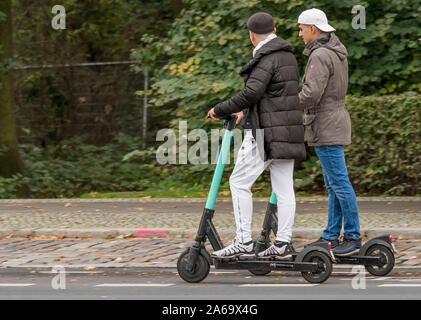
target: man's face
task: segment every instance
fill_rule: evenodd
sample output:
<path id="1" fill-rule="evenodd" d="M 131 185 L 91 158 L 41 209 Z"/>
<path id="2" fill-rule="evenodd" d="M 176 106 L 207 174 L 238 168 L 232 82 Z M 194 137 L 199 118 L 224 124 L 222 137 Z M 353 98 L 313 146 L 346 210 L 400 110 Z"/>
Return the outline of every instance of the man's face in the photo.
<path id="1" fill-rule="evenodd" d="M 301 37 L 306 45 L 313 40 L 320 34 L 315 26 L 300 24 L 299 24 L 299 37 Z"/>

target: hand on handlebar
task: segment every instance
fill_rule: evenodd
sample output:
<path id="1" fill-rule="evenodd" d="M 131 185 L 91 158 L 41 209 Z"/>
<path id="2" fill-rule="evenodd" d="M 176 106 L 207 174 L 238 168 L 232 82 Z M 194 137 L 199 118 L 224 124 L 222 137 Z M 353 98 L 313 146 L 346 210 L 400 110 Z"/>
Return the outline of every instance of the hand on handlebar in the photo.
<path id="1" fill-rule="evenodd" d="M 211 110 L 209 110 L 207 117 L 214 120 L 220 120 L 220 119 L 216 117 L 215 112 L 213 107 Z"/>
<path id="2" fill-rule="evenodd" d="M 243 118 L 244 117 L 244 113 L 245 112 L 241 111 L 237 113 L 233 113 L 233 116 L 237 116 L 236 126 L 237 125 L 238 125 Z"/>
<path id="3" fill-rule="evenodd" d="M 218 120 L 222 120 L 219 118 L 217 118 L 213 107 L 208 113 L 207 118 L 209 119 Z M 237 116 L 237 119 L 236 124 L 239 124 L 241 120 L 242 120 L 244 116 L 244 112 L 242 111 L 241 111 L 237 113 L 233 113 L 232 116 Z"/>

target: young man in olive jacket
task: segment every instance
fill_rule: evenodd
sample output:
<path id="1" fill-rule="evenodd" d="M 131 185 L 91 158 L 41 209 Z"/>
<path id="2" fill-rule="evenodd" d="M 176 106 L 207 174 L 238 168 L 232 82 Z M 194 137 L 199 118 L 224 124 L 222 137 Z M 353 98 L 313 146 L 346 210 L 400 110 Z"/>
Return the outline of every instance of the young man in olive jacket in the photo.
<path id="1" fill-rule="evenodd" d="M 255 47 L 252 59 L 242 68 L 240 75 L 244 78 L 245 86 L 243 90 L 231 98 L 217 105 L 209 111 L 208 116 L 213 119 L 218 119 L 218 115 L 237 114 L 245 130 L 245 137 L 237 156 L 236 164 L 230 179 L 230 186 L 237 229 L 235 239 L 231 245 L 213 253 L 213 257 L 226 258 L 242 255 L 254 256 L 251 234 L 251 225 L 253 206 L 251 186 L 266 168 L 270 168 L 272 188 L 277 197 L 278 215 L 278 229 L 275 243 L 269 248 L 257 255 L 263 259 L 274 257 L 279 258 L 286 258 L 290 256 L 290 242 L 296 207 L 293 180 L 294 160 L 303 160 L 306 156 L 304 141 L 304 128 L 298 96 L 299 73 L 292 45 L 276 35 L 273 18 L 267 13 L 257 13 L 248 20 L 247 25 L 251 41 Z M 261 140 L 264 156 L 257 151 Z M 260 156 L 260 165 L 256 165 Z M 259 139 L 261 132 L 263 137 Z"/>
<path id="2" fill-rule="evenodd" d="M 344 154 L 344 146 L 351 144 L 351 123 L 349 114 L 345 106 L 345 100 L 348 84 L 348 73 L 347 50 L 334 33 L 335 29 L 328 24 L 327 18 L 323 11 L 314 8 L 304 11 L 299 17 L 298 22 L 300 30 L 299 35 L 307 45 L 303 54 L 309 57 L 304 76 L 302 90 L 299 95 L 300 103 L 305 112 L 304 121 L 308 145 L 314 147 L 322 166 L 325 183 L 329 195 L 328 212 L 328 224 L 320 239 L 313 244 L 331 241 L 334 254 L 339 255 L 349 255 L 358 251 L 361 247 L 359 217 L 356 196 L 348 176 Z M 344 239 L 340 244 L 338 240 L 342 227 L 342 220 L 344 225 Z"/>

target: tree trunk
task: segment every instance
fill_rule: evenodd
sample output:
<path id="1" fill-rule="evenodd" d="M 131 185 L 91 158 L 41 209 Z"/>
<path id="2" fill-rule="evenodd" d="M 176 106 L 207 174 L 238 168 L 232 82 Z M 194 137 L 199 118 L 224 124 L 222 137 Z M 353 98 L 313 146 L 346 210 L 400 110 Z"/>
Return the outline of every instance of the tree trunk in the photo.
<path id="1" fill-rule="evenodd" d="M 16 132 L 15 114 L 13 90 L 13 85 L 12 72 L 4 69 L 4 62 L 8 59 L 12 59 L 13 55 L 12 23 L 11 0 L 0 0 L 0 11 L 8 17 L 0 21 L 0 81 L 0 176 L 8 177 L 23 170 L 23 166 L 18 151 L 18 144 Z M 7 151 L 2 150 L 5 146 Z"/>

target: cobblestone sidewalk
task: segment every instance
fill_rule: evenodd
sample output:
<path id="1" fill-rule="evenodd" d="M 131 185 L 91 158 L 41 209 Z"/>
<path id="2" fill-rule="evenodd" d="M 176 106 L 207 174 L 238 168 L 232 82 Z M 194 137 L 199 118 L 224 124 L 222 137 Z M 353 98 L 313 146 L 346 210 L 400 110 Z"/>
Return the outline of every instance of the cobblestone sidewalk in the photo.
<path id="1" fill-rule="evenodd" d="M 58 265 L 66 267 L 83 268 L 87 270 L 104 267 L 175 267 L 180 253 L 193 241 L 176 239 L 138 239 L 134 240 L 122 239 L 114 240 L 96 239 L 92 240 L 70 239 L 59 240 L 55 239 L 43 239 L 29 240 L 25 238 L 10 238 L 1 240 L 0 245 L 0 267 L 52 267 Z M 421 267 L 421 240 L 399 240 L 394 243 L 397 249 L 396 260 L 396 266 Z M 309 240 L 294 239 L 293 244 L 299 252 Z M 208 250 L 212 253 L 212 249 L 208 246 Z"/>
<path id="2" fill-rule="evenodd" d="M 155 230 L 173 237 L 186 238 L 193 236 L 196 232 L 206 199 L 72 199 L 68 200 L 0 200 L 0 236 L 31 236 L 54 235 L 65 237 L 76 237 L 91 236 L 95 238 L 110 238 L 129 235 L 140 236 L 146 232 Z M 359 203 L 361 228 L 363 237 L 370 237 L 385 233 L 392 232 L 395 237 L 402 237 L 410 239 L 421 239 L 421 198 L 412 198 L 368 199 L 360 198 Z M 297 207 L 293 232 L 295 237 L 310 238 L 319 237 L 327 222 L 327 198 L 317 199 L 297 199 Z M 231 200 L 225 199 L 219 199 L 215 206 L 216 213 L 213 221 L 221 236 L 232 237 L 235 224 Z M 256 233 L 260 231 L 267 205 L 267 199 L 255 199 L 252 229 Z"/>
<path id="3" fill-rule="evenodd" d="M 178 256 L 192 241 L 196 232 L 206 199 L 63 199 L 61 200 L 0 200 L 0 267 L 51 267 L 55 265 L 85 268 L 89 270 L 99 267 L 143 267 L 147 266 L 174 267 Z M 359 198 L 360 220 L 363 240 L 381 234 L 392 233 L 398 250 L 396 263 L 401 266 L 414 267 L 421 267 L 421 198 Z M 323 198 L 297 199 L 297 208 L 293 233 L 295 246 L 299 251 L 304 244 L 319 237 L 327 221 L 327 199 Z M 231 201 L 227 199 L 219 199 L 216 204 L 214 222 L 223 241 L 233 238 L 235 226 Z M 253 229 L 254 237 L 260 230 L 268 199 L 255 199 L 254 204 Z"/>

